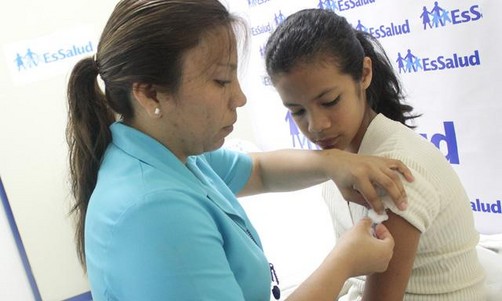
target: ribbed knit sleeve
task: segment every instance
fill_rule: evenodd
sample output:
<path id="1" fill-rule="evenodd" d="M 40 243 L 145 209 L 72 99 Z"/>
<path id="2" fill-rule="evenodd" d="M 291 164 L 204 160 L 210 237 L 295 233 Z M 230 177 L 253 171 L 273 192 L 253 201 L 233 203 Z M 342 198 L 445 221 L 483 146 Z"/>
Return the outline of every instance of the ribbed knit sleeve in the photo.
<path id="1" fill-rule="evenodd" d="M 407 193 L 409 206 L 407 210 L 401 212 L 386 195 L 382 198 L 389 210 L 402 217 L 421 232 L 421 236 L 412 272 L 405 295 L 405 300 L 484 300 L 484 291 L 483 286 L 484 272 L 478 260 L 475 248 L 479 238 L 474 226 L 474 221 L 468 197 L 456 173 L 440 151 L 431 143 L 410 129 L 379 114 L 373 120 L 364 136 L 359 150 L 359 154 L 374 155 L 400 160 L 410 168 L 415 178 L 414 182 L 410 183 L 402 180 Z M 367 210 L 361 206 L 350 204 L 349 217 L 337 216 L 345 211 L 336 209 L 345 202 L 335 202 L 329 197 L 337 194 L 331 191 L 337 188 L 333 185 L 326 185 L 323 194 L 332 215 L 336 234 L 347 230 L 347 221 L 352 220 L 356 222 L 367 214 Z M 350 280 L 355 284 L 350 291 L 350 296 L 356 296 L 353 291 L 363 288 L 361 280 Z M 347 300 L 358 300 L 357 296 L 351 299 Z"/>

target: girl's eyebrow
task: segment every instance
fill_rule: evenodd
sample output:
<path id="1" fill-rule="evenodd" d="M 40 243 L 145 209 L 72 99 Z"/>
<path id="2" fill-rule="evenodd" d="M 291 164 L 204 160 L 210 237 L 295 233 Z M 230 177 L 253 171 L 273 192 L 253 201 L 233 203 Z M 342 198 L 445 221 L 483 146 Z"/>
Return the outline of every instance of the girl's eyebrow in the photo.
<path id="1" fill-rule="evenodd" d="M 326 94 L 330 92 L 334 91 L 338 89 L 337 86 L 333 86 L 333 87 L 326 88 L 326 89 L 322 91 L 315 97 L 312 99 L 317 99 L 321 98 Z M 291 103 L 287 102 L 289 103 L 285 103 L 284 106 L 290 108 L 288 107 L 293 107 L 298 106 L 300 105 L 292 102 Z"/>
<path id="2" fill-rule="evenodd" d="M 329 87 L 322 91 L 319 95 L 312 99 L 317 99 L 321 98 L 326 94 L 333 91 L 338 90 L 338 87 L 336 86 L 331 86 L 333 87 Z"/>

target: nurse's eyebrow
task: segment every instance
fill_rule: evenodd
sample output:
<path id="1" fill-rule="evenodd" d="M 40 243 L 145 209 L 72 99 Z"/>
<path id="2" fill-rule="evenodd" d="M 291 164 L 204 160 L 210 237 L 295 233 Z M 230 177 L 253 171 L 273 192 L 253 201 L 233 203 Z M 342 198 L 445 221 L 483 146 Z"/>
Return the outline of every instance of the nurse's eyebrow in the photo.
<path id="1" fill-rule="evenodd" d="M 218 63 L 217 66 L 221 67 L 230 68 L 232 71 L 237 70 L 237 64 L 229 63 Z"/>

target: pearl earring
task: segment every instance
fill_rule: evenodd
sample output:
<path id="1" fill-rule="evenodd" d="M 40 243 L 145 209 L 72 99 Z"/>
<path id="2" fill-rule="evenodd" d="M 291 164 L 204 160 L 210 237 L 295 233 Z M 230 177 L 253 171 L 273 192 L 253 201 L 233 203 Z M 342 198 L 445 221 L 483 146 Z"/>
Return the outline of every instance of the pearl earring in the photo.
<path id="1" fill-rule="evenodd" d="M 155 107 L 154 114 L 158 116 L 159 114 L 160 116 L 160 108 L 157 107 L 156 109 Z"/>

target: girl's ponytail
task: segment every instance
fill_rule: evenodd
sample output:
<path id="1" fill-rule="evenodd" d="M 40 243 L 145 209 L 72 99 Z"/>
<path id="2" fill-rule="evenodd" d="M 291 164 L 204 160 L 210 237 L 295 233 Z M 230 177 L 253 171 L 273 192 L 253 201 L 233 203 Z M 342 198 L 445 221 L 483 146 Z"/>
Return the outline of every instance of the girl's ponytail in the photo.
<path id="1" fill-rule="evenodd" d="M 400 82 L 383 48 L 376 38 L 365 32 L 356 30 L 356 36 L 364 50 L 364 55 L 370 58 L 372 62 L 372 71 L 373 75 L 371 83 L 367 90 L 367 102 L 376 113 L 381 113 L 390 119 L 394 120 L 413 128 L 414 126 L 405 124 L 407 120 L 416 118 L 419 115 L 412 115 L 408 114 L 414 109 L 410 105 L 403 103 L 404 97 Z"/>

